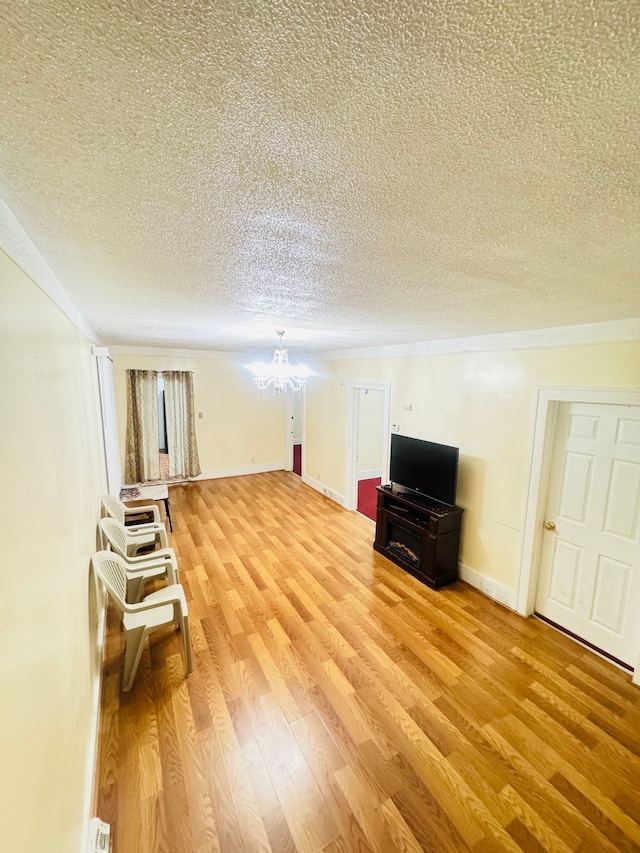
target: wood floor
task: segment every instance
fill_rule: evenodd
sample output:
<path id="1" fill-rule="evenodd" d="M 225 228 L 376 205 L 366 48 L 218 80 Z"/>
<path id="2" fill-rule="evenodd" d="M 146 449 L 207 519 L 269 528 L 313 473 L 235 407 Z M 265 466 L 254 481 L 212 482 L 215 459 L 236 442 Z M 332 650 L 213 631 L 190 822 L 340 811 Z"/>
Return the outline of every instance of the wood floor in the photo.
<path id="1" fill-rule="evenodd" d="M 351 853 L 355 851 L 582 851 L 640 851 L 640 692 L 625 674 L 535 619 L 522 619 L 461 582 L 434 593 L 372 550 L 372 522 L 333 504 L 290 473 L 280 472 L 171 487 L 173 535 L 189 603 L 194 655 L 194 674 L 185 681 L 180 636 L 171 630 L 153 635 L 130 694 L 121 694 L 122 637 L 110 611 L 104 675 L 97 814 L 112 825 L 114 853 L 248 851 Z"/>

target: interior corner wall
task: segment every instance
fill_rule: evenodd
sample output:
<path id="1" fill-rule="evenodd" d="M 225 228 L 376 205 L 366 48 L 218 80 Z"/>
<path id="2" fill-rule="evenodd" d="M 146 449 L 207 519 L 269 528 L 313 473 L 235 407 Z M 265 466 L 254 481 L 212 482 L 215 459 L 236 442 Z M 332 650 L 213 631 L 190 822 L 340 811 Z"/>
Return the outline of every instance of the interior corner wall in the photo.
<path id="1" fill-rule="evenodd" d="M 460 447 L 457 503 L 464 508 L 460 563 L 513 591 L 517 589 L 519 574 L 537 395 L 539 387 L 640 388 L 640 342 L 490 352 L 462 353 L 410 357 L 327 360 L 316 365 L 317 374 L 308 384 L 306 398 L 306 438 L 305 449 L 308 471 L 327 488 L 341 494 L 345 489 L 347 398 L 349 381 L 391 381 L 391 422 L 399 424 L 402 434 Z M 411 411 L 402 408 L 410 403 Z"/>
<path id="2" fill-rule="evenodd" d="M 81 851 L 92 778 L 100 660 L 100 642 L 95 591 L 90 584 L 89 565 L 95 546 L 104 476 L 95 367 L 89 341 L 7 255 L 0 250 L 0 441 L 3 451 L 0 498 L 1 554 L 0 681 L 2 685 L 0 716 L 0 847 L 12 853 Z"/>
<path id="3" fill-rule="evenodd" d="M 239 361 L 229 358 L 166 355 L 122 354 L 112 347 L 114 383 L 119 439 L 123 472 L 126 447 L 126 370 L 132 369 L 193 371 L 196 418 L 196 433 L 202 478 L 225 476 L 254 471 L 283 468 L 286 449 L 286 423 L 285 400 L 282 395 L 267 395 L 262 397 L 250 374 Z"/>

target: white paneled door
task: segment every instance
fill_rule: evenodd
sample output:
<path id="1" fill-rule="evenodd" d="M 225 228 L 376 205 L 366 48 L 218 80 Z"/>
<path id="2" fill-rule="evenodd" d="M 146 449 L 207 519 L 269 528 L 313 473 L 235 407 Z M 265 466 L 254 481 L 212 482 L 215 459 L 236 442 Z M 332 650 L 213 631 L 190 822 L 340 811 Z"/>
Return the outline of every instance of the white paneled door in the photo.
<path id="1" fill-rule="evenodd" d="M 640 639 L 640 408 L 631 406 L 561 403 L 558 408 L 539 577 L 535 607 L 536 611 L 611 656 L 633 667 L 637 664 Z"/>

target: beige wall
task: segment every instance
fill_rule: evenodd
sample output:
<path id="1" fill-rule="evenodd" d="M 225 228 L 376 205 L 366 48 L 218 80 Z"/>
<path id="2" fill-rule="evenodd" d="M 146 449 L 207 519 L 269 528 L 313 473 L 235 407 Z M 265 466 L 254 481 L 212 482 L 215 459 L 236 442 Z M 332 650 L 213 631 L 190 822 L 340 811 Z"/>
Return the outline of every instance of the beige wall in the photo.
<path id="1" fill-rule="evenodd" d="M 327 361 L 314 366 L 316 374 L 308 380 L 305 393 L 305 422 L 303 452 L 303 474 L 344 496 L 347 412 L 347 392 L 346 385 L 340 386 L 337 381 L 340 374 L 339 366 L 345 362 L 333 362 Z"/>
<path id="2" fill-rule="evenodd" d="M 307 392 L 307 431 L 305 448 L 308 472 L 329 488 L 344 495 L 345 483 L 347 399 L 348 381 L 391 381 L 391 422 L 400 424 L 400 433 L 460 447 L 458 502 L 464 509 L 461 563 L 514 590 L 518 579 L 537 389 L 542 386 L 570 386 L 608 388 L 640 388 L 640 343 L 578 346 L 518 351 L 374 359 L 348 359 L 318 363 L 318 374 L 309 384 Z M 412 403 L 412 411 L 402 410 L 403 403 Z"/>
<path id="3" fill-rule="evenodd" d="M 0 251 L 0 443 L 3 449 L 2 487 L 0 491 L 1 561 L 0 631 L 2 636 L 0 726 L 0 848 L 13 853 L 80 851 L 88 770 L 95 728 L 93 699 L 99 671 L 96 643 L 96 612 L 90 613 L 89 559 L 95 548 L 95 533 L 104 478 L 94 365 L 89 342 L 7 255 Z"/>
<path id="4" fill-rule="evenodd" d="M 284 466 L 285 452 L 285 397 L 268 394 L 263 398 L 249 373 L 240 362 L 233 359 L 119 354 L 116 349 L 112 355 L 114 366 L 114 380 L 120 448 L 124 468 L 124 455 L 126 447 L 126 369 L 175 370 L 192 370 L 194 375 L 194 390 L 198 449 L 203 476 L 222 476 L 226 470 L 264 465 Z M 202 420 L 196 416 L 200 411 L 203 415 Z"/>

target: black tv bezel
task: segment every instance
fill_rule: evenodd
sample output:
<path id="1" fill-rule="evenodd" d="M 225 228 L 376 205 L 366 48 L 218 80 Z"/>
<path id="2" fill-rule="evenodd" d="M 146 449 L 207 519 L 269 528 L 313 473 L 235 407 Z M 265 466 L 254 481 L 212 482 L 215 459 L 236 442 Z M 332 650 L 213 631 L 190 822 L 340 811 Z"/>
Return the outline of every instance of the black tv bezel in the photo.
<path id="1" fill-rule="evenodd" d="M 435 442 L 404 435 L 399 433 L 392 433 L 390 444 L 389 476 L 391 489 L 394 493 L 407 495 L 425 502 L 452 507 L 456 505 L 458 471 L 459 463 L 459 448 L 454 446 Z M 434 449 L 452 451 L 451 456 L 455 456 L 455 464 L 451 473 L 453 480 L 452 486 L 447 495 L 453 494 L 453 501 L 446 499 L 441 495 L 433 494 L 425 490 L 423 483 L 415 484 L 411 486 L 399 481 L 394 481 L 392 477 L 393 469 L 392 470 L 394 444 L 400 439 L 410 442 L 415 442 L 414 447 L 423 452 Z"/>

